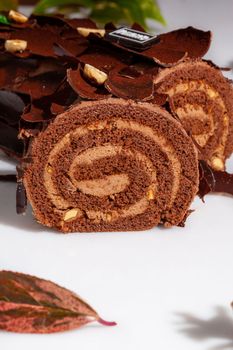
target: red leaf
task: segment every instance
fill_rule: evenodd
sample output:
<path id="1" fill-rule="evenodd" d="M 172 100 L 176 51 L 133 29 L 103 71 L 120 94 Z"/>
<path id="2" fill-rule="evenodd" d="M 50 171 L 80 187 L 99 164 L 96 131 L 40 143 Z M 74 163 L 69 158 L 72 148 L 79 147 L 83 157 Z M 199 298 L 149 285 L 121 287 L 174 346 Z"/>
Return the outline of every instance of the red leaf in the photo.
<path id="1" fill-rule="evenodd" d="M 65 331 L 71 329 L 78 328 L 90 322 L 96 321 L 103 325 L 112 326 L 117 324 L 113 322 L 108 322 L 101 319 L 93 308 L 75 294 L 67 289 L 63 288 L 52 282 L 28 275 L 6 271 L 0 271 L 0 329 L 8 331 L 23 333 L 48 333 Z"/>

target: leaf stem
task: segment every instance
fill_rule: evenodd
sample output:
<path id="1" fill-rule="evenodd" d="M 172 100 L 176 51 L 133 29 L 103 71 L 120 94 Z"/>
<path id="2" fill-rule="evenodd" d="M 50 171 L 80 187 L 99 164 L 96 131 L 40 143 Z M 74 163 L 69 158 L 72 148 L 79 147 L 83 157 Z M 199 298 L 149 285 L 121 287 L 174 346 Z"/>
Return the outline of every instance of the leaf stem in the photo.
<path id="1" fill-rule="evenodd" d="M 112 322 L 106 321 L 99 317 L 97 320 L 97 322 L 98 322 L 103 325 L 106 326 L 115 326 L 118 324 L 116 322 Z"/>

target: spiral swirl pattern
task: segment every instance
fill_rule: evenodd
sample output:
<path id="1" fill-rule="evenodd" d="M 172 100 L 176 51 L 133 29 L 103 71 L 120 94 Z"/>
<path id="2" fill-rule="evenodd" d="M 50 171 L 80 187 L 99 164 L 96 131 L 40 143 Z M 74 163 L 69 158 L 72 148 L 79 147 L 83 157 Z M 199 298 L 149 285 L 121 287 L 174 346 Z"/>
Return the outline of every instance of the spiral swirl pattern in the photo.
<path id="1" fill-rule="evenodd" d="M 173 68 L 164 70 L 156 79 L 155 83 L 159 85 L 158 91 L 169 95 L 171 108 L 174 114 L 178 116 L 184 127 L 192 136 L 200 147 L 201 151 L 200 157 L 205 160 L 213 167 L 218 170 L 224 170 L 225 164 L 225 159 L 233 152 L 233 90 L 231 84 L 225 79 L 220 70 L 202 61 L 187 62 L 180 64 Z"/>
<path id="2" fill-rule="evenodd" d="M 24 181 L 29 199 L 32 205 L 37 220 L 48 226 L 54 227 L 64 232 L 86 231 L 143 230 L 162 223 L 168 226 L 178 224 L 182 221 L 197 190 L 198 176 L 197 157 L 195 149 L 191 141 L 177 121 L 172 118 L 167 112 L 158 107 L 143 103 L 138 104 L 117 99 L 110 99 L 106 101 L 84 102 L 61 115 L 35 140 L 32 152 L 33 161 L 25 173 Z"/>

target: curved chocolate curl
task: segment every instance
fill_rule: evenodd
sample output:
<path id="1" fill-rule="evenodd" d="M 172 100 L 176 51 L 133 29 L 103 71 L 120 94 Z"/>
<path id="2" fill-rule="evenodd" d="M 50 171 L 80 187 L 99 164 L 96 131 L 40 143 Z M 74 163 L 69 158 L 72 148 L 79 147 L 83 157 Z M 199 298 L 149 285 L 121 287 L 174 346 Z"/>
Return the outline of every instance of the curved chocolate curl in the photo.
<path id="1" fill-rule="evenodd" d="M 16 175 L 12 174 L 0 174 L 0 181 L 5 182 L 16 182 L 17 180 L 17 179 Z"/>
<path id="2" fill-rule="evenodd" d="M 137 24 L 136 22 L 132 24 L 131 29 L 143 32 L 146 32 L 144 28 L 138 23 Z"/>
<path id="3" fill-rule="evenodd" d="M 95 28 L 97 28 L 96 24 L 91 19 L 87 18 L 68 18 L 61 14 L 56 14 L 50 15 L 52 14 L 46 15 L 42 15 L 32 14 L 29 19 L 33 20 L 34 19 L 41 27 L 50 25 L 51 26 L 64 26 L 64 24 L 66 24 L 70 27 L 74 29 L 78 27 Z"/>
<path id="4" fill-rule="evenodd" d="M 34 123 L 42 122 L 46 120 L 46 116 L 44 112 L 45 112 L 43 108 L 41 107 L 36 106 L 34 103 L 31 103 L 25 110 L 23 114 L 21 115 L 21 119 L 27 122 Z"/>
<path id="5" fill-rule="evenodd" d="M 110 95 L 106 89 L 102 86 L 96 86 L 88 82 L 84 77 L 82 71 L 81 65 L 79 65 L 79 66 L 76 70 L 68 69 L 67 72 L 67 79 L 70 85 L 77 94 L 81 97 L 87 99 L 94 100 L 98 100 L 108 98 Z"/>
<path id="6" fill-rule="evenodd" d="M 56 28 L 50 27 L 37 27 L 33 28 L 28 28 L 16 30 L 10 33 L 10 39 L 16 39 L 23 40 L 27 41 L 27 50 L 22 54 L 27 55 L 33 54 L 45 57 L 56 57 L 58 56 L 56 52 L 55 47 L 57 45 L 64 49 L 66 51 L 72 56 L 77 56 L 84 52 L 88 46 L 88 42 L 86 39 L 79 35 L 77 31 L 70 29 L 72 36 L 72 38 L 63 38 L 61 30 L 57 26 Z M 47 39 L 43 41 L 43 45 L 41 45 L 41 41 L 42 37 Z"/>
<path id="7" fill-rule="evenodd" d="M 187 57 L 192 58 L 199 58 L 203 56 L 208 50 L 210 46 L 211 40 L 211 32 L 209 31 L 206 32 L 192 27 L 188 27 L 186 28 L 177 30 L 170 32 L 164 34 L 158 35 L 157 40 L 151 47 L 147 49 L 140 52 L 140 51 L 130 49 L 114 43 L 112 44 L 122 48 L 130 52 L 133 52 L 141 56 L 147 57 L 153 59 L 157 63 L 162 66 L 168 67 L 176 64 L 182 61 Z"/>
<path id="8" fill-rule="evenodd" d="M 0 119 L 5 121 L 7 124 L 12 125 L 17 125 L 19 120 L 19 118 L 25 107 L 25 103 L 23 99 L 17 94 L 11 91 L 5 90 L 0 90 Z"/>
<path id="9" fill-rule="evenodd" d="M 16 85 L 15 90 L 21 93 L 29 94 L 32 99 L 38 99 L 44 96 L 48 96 L 54 93 L 57 89 L 61 83 L 64 77 L 64 73 L 62 72 L 51 72 L 34 77 L 26 79 L 20 83 Z"/>
<path id="10" fill-rule="evenodd" d="M 155 44 L 149 48 L 143 51 L 137 51 L 133 50 L 130 48 L 123 47 L 123 46 L 117 43 L 113 43 L 113 45 L 130 52 L 132 52 L 140 56 L 141 56 L 152 59 L 158 64 L 165 67 L 169 67 L 174 65 L 182 61 L 187 57 L 187 53 L 183 51 L 174 50 L 166 47 L 160 46 L 159 47 L 159 43 Z"/>
<path id="11" fill-rule="evenodd" d="M 163 47 L 168 47 L 173 50 L 182 51 L 187 53 L 187 57 L 192 58 L 199 58 L 205 55 L 208 50 L 210 46 L 212 33 L 209 31 L 203 31 L 189 26 L 189 27 L 182 29 L 177 30 L 163 34 L 159 35 L 158 37 L 160 41 L 158 46 Z"/>
<path id="12" fill-rule="evenodd" d="M 66 331 L 72 329 L 76 329 L 89 323 L 96 321 L 105 326 L 115 326 L 116 322 L 108 322 L 103 320 L 94 309 L 78 296 L 74 293 L 52 282 L 32 276 L 20 273 L 16 273 L 11 271 L 0 271 L 0 329 L 7 331 L 21 333 L 50 333 Z"/>
<path id="13" fill-rule="evenodd" d="M 105 24 L 104 29 L 107 31 L 113 31 L 117 29 L 117 28 L 113 22 L 109 22 Z"/>
<path id="14" fill-rule="evenodd" d="M 219 171 L 215 170 L 208 165 L 204 160 L 200 160 L 199 163 L 200 181 L 199 186 L 199 190 L 198 194 L 201 199 L 203 199 L 205 195 L 211 192 L 220 192 L 233 195 L 233 174 L 230 174 L 225 171 Z"/>
<path id="15" fill-rule="evenodd" d="M 18 139 L 19 125 L 19 120 L 22 113 L 25 107 L 25 104 L 22 98 L 18 95 L 10 91 L 0 90 L 0 149 L 10 156 L 16 158 L 22 154 L 23 150 L 23 145 L 22 141 Z"/>
<path id="16" fill-rule="evenodd" d="M 53 116 L 59 114 L 63 112 L 70 107 L 70 106 L 78 101 L 78 96 L 74 90 L 71 87 L 67 81 L 68 80 L 64 80 L 64 81 L 59 87 L 55 93 L 51 96 L 51 104 L 50 111 Z"/>
<path id="17" fill-rule="evenodd" d="M 68 18 L 64 17 L 63 20 L 66 23 L 71 27 L 76 30 L 77 30 L 78 27 L 82 27 L 96 29 L 98 28 L 95 22 L 88 18 Z"/>
<path id="18" fill-rule="evenodd" d="M 132 67 L 127 68 L 119 71 L 119 69 L 117 68 L 110 71 L 108 77 L 107 81 L 105 82 L 105 86 L 109 92 L 115 96 L 122 98 L 131 99 L 138 101 L 145 101 L 149 100 L 153 98 L 153 92 L 154 92 L 152 75 L 147 73 L 148 74 L 142 74 L 137 70 Z"/>
<path id="19" fill-rule="evenodd" d="M 101 47 L 95 47 L 93 48 L 89 48 L 87 52 L 86 52 L 80 56 L 79 57 L 79 61 L 84 64 L 89 64 L 100 70 L 101 70 L 107 73 L 112 69 L 118 67 L 118 70 L 127 66 L 127 64 L 125 61 L 125 55 L 123 55 L 119 52 L 115 52 L 115 50 L 111 50 Z"/>
<path id="20" fill-rule="evenodd" d="M 31 99 L 37 99 L 46 96 L 50 95 L 56 91 L 58 87 L 61 83 L 65 76 L 66 71 L 62 64 L 58 62 L 53 59 L 32 59 L 32 58 L 25 60 L 13 57 L 9 59 L 5 58 L 3 62 L 5 63 L 0 68 L 0 85 L 2 89 L 9 90 L 30 96 Z"/>

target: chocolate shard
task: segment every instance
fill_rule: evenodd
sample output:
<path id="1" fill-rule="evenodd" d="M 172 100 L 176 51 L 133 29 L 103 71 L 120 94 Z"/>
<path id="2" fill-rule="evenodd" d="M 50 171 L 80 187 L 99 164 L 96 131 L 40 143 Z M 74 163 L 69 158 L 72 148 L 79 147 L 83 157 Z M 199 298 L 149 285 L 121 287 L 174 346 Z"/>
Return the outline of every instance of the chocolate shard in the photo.
<path id="1" fill-rule="evenodd" d="M 64 27 L 65 24 L 74 29 L 78 27 L 95 28 L 97 28 L 96 23 L 91 20 L 92 19 L 86 18 L 68 18 L 61 14 L 54 14 L 44 15 L 32 14 L 30 17 L 31 20 L 36 20 L 36 22 L 39 26 L 44 27 L 50 26 L 54 27 L 58 26 L 59 27 Z"/>
<path id="2" fill-rule="evenodd" d="M 81 97 L 85 99 L 96 100 L 104 99 L 110 96 L 109 92 L 103 87 L 105 86 L 96 86 L 94 85 L 84 77 L 83 70 L 80 64 L 79 66 L 76 70 L 68 69 L 67 74 L 67 79 L 70 85 L 77 94 Z"/>
<path id="3" fill-rule="evenodd" d="M 26 210 L 27 206 L 27 196 L 25 188 L 23 182 L 23 177 L 24 169 L 23 171 L 23 166 L 21 163 L 21 166 L 17 166 L 17 180 L 16 199 L 16 210 L 17 214 L 24 214 Z"/>
<path id="4" fill-rule="evenodd" d="M 154 60 L 157 63 L 162 66 L 167 67 L 172 66 L 182 61 L 187 57 L 192 58 L 199 58 L 205 55 L 209 48 L 211 41 L 211 32 L 209 31 L 206 32 L 192 27 L 188 27 L 186 28 L 177 30 L 170 32 L 164 34 L 158 35 L 156 41 L 148 48 L 142 51 L 138 51 L 137 47 L 133 48 L 126 47 L 119 43 L 114 43 L 114 40 L 112 43 L 117 46 L 134 53 Z"/>
<path id="5" fill-rule="evenodd" d="M 129 98 L 138 101 L 144 101 L 152 99 L 154 90 L 152 75 L 150 74 L 142 74 L 133 67 L 129 67 L 119 71 L 118 68 L 111 70 L 109 73 L 107 81 L 105 82 L 105 86 L 110 93 L 115 96 L 123 98 Z"/>
<path id="6" fill-rule="evenodd" d="M 132 29 L 142 32 L 146 32 L 144 28 L 138 23 L 136 23 L 136 22 L 132 24 L 131 29 Z"/>
<path id="7" fill-rule="evenodd" d="M 27 42 L 27 48 L 23 53 L 23 57 L 27 56 L 36 55 L 47 57 L 52 57 L 56 58 L 57 54 L 55 48 L 55 44 L 67 51 L 67 55 L 76 57 L 86 50 L 88 46 L 88 41 L 84 37 L 80 36 L 77 30 L 72 28 L 68 29 L 56 26 L 49 26 L 37 27 L 39 26 L 31 28 L 21 28 L 7 33 L 7 39 L 16 39 L 23 40 Z M 46 38 L 46 39 L 41 46 L 41 38 Z M 0 33 L 0 39 L 3 35 L 6 40 L 5 33 Z M 15 56 L 21 56 L 21 53 L 14 53 Z"/>
<path id="8" fill-rule="evenodd" d="M 117 67 L 122 68 L 127 67 L 130 59 L 128 54 L 122 53 L 118 51 L 114 48 L 112 49 L 108 47 L 92 44 L 86 52 L 80 56 L 79 57 L 79 61 L 84 64 L 89 64 L 107 73 L 112 69 Z"/>
<path id="9" fill-rule="evenodd" d="M 5 90 L 0 90 L 0 120 L 1 120 L 5 122 L 9 125 L 14 126 L 18 124 L 19 118 L 23 111 L 25 107 L 25 103 L 23 99 L 17 94 L 13 92 Z"/>
<path id="10" fill-rule="evenodd" d="M 199 197 L 203 199 L 205 195 L 211 192 L 219 192 L 233 195 L 233 174 L 230 174 L 225 171 L 219 171 L 215 170 L 208 165 L 204 160 L 200 160 L 199 163 L 200 180 L 199 185 L 199 191 L 198 193 Z"/>
<path id="11" fill-rule="evenodd" d="M 15 174 L 0 174 L 0 181 L 7 182 L 16 182 L 17 180 L 17 178 Z"/>
<path id="12" fill-rule="evenodd" d="M 22 156 L 24 146 L 22 141 L 18 139 L 19 128 L 18 125 L 9 125 L 4 122 L 3 123 L 0 119 L 0 149 L 10 156 L 14 158 L 18 158 L 21 154 Z"/>
<path id="13" fill-rule="evenodd" d="M 160 41 L 159 45 L 162 47 L 185 52 L 187 53 L 187 57 L 192 58 L 199 58 L 204 56 L 207 52 L 210 46 L 211 42 L 212 33 L 209 31 L 204 31 L 194 28 L 190 26 L 186 28 L 177 30 L 163 34 L 159 36 Z"/>
<path id="14" fill-rule="evenodd" d="M 222 71 L 230 71 L 233 69 L 230 67 L 221 67 L 219 66 L 211 60 L 203 59 L 203 61 L 207 63 L 212 67 Z"/>

